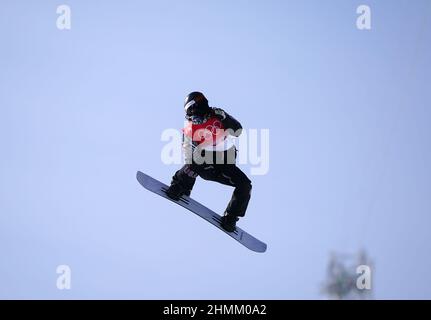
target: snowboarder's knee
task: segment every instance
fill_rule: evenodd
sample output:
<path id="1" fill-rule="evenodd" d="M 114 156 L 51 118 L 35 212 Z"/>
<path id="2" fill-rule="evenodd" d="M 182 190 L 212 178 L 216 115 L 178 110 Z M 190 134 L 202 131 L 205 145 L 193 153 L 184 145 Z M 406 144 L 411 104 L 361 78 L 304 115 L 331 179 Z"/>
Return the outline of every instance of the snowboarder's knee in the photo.
<path id="1" fill-rule="evenodd" d="M 250 194 L 252 189 L 252 185 L 250 180 L 246 179 L 248 180 L 244 181 L 237 186 L 241 194 Z"/>

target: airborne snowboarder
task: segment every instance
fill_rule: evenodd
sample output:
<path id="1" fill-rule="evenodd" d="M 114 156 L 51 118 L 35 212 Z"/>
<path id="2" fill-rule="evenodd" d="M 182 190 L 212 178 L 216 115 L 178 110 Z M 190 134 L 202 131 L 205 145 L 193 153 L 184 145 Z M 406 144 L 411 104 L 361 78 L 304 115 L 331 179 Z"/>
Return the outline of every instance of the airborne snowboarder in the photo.
<path id="1" fill-rule="evenodd" d="M 173 175 L 171 184 L 166 193 L 171 199 L 177 200 L 184 195 L 189 196 L 198 175 L 205 180 L 215 181 L 235 188 L 231 199 L 222 218 L 222 227 L 229 232 L 235 231 L 237 221 L 244 216 L 249 202 L 252 187 L 251 182 L 245 174 L 236 166 L 235 161 L 237 152 L 231 136 L 237 137 L 241 134 L 242 126 L 238 121 L 222 109 L 210 107 L 207 98 L 200 92 L 192 92 L 186 98 L 184 103 L 185 117 L 187 121 L 183 133 L 183 147 L 185 158 L 185 165 Z"/>

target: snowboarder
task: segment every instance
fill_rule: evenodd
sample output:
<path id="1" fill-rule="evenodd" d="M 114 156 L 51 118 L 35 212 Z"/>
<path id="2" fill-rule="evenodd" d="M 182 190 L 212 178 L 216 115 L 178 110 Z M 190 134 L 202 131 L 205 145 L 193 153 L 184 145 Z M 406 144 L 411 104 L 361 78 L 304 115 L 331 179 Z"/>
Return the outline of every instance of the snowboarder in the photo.
<path id="1" fill-rule="evenodd" d="M 241 134 L 242 128 L 241 124 L 222 109 L 210 107 L 207 98 L 200 92 L 192 92 L 186 98 L 184 103 L 185 117 L 187 121 L 183 133 L 183 148 L 185 156 L 185 165 L 173 175 L 171 184 L 166 193 L 170 198 L 177 200 L 183 195 L 190 195 L 198 175 L 205 180 L 215 181 L 235 188 L 231 199 L 222 218 L 222 226 L 226 231 L 233 232 L 240 217 L 244 216 L 249 202 L 252 187 L 251 182 L 248 178 L 235 164 L 236 155 L 237 151 L 233 142 L 231 136 L 237 137 Z"/>

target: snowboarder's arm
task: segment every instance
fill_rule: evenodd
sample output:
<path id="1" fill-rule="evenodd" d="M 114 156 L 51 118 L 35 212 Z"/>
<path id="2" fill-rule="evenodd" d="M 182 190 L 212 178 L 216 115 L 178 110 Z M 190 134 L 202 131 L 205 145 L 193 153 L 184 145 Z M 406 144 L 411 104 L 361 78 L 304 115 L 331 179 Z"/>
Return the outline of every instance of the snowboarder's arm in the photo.
<path id="1" fill-rule="evenodd" d="M 183 134 L 183 142 L 182 144 L 184 155 L 185 164 L 192 164 L 193 157 L 193 153 L 196 147 L 193 142 L 191 138 Z"/>
<path id="2" fill-rule="evenodd" d="M 214 115 L 218 117 L 221 121 L 223 125 L 226 130 L 231 130 L 230 134 L 237 137 L 242 133 L 242 126 L 238 120 L 237 120 L 222 109 L 220 108 L 213 108 L 213 111 Z"/>
<path id="3" fill-rule="evenodd" d="M 195 159 L 200 155 L 201 155 L 203 145 L 198 145 L 198 143 L 193 141 L 192 138 L 188 137 L 188 136 L 183 134 L 183 144 L 182 144 L 184 156 L 184 161 L 186 166 L 188 166 L 189 173 L 189 175 L 194 178 L 198 175 L 195 172 L 195 168 L 197 164 L 195 163 L 194 159 Z"/>

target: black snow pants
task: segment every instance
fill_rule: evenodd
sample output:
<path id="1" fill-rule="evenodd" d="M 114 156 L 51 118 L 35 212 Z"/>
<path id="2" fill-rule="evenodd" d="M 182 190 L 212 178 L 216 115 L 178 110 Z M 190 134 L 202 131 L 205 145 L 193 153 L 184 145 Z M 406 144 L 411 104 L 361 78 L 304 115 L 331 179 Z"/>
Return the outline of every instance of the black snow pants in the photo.
<path id="1" fill-rule="evenodd" d="M 201 179 L 218 182 L 222 184 L 234 187 L 233 195 L 226 209 L 226 214 L 242 217 L 244 216 L 251 196 L 251 191 L 252 187 L 251 182 L 245 174 L 234 164 L 204 164 L 199 165 L 195 164 L 187 164 L 177 171 L 173 177 L 171 184 L 179 184 L 189 195 L 196 181 L 196 177 L 200 175 Z"/>

